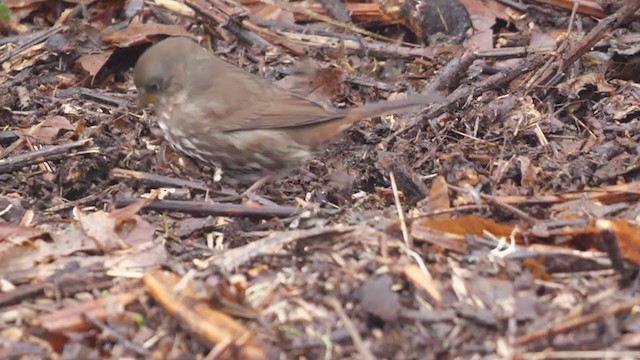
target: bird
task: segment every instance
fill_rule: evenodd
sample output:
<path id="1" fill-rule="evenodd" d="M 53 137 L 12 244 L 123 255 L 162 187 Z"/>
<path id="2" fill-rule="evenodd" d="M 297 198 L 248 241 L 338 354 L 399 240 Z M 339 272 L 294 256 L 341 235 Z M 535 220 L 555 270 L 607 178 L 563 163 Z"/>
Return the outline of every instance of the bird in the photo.
<path id="1" fill-rule="evenodd" d="M 429 92 L 409 96 L 403 99 L 375 102 L 348 109 L 331 107 L 282 88 L 267 80 L 224 61 L 188 37 L 169 37 L 158 42 L 144 51 L 134 66 L 134 81 L 141 107 L 152 104 L 156 113 L 157 123 L 167 141 L 180 152 L 205 164 L 222 170 L 223 176 L 228 176 L 243 184 L 253 184 L 258 187 L 261 181 L 285 176 L 297 167 L 312 159 L 330 143 L 351 126 L 361 120 L 442 101 L 444 96 L 437 92 Z"/>

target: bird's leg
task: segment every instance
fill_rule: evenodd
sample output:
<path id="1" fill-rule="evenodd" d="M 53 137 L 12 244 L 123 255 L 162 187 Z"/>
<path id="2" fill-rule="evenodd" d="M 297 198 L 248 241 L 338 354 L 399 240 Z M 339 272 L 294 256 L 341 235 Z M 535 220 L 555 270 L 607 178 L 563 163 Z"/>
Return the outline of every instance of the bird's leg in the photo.
<path id="1" fill-rule="evenodd" d="M 243 197 L 251 198 L 255 193 L 255 192 L 268 182 L 273 176 L 273 174 L 267 174 L 252 184 L 248 189 L 244 191 L 241 195 Z"/>

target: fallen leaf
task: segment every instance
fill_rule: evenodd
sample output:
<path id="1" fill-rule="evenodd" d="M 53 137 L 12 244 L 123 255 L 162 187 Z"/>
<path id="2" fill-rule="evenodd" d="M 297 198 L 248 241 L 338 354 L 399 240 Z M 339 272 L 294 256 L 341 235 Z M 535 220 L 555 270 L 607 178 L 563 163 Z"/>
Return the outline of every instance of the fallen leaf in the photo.
<path id="1" fill-rule="evenodd" d="M 50 313 L 46 312 L 41 316 L 36 319 L 37 323 L 50 333 L 61 334 L 71 332 L 78 332 L 85 331 L 93 326 L 86 321 L 86 314 L 97 320 L 104 321 L 118 317 L 123 315 L 125 307 L 139 299 L 141 294 L 140 290 L 135 290 L 127 293 L 109 295 L 108 297 L 103 297 L 74 306 L 66 307 Z"/>
<path id="2" fill-rule="evenodd" d="M 271 21 L 282 24 L 294 24 L 295 22 L 294 15 L 291 11 L 285 10 L 280 7 L 271 4 L 258 3 L 247 6 L 247 7 L 252 18 L 255 18 L 263 20 Z"/>
<path id="3" fill-rule="evenodd" d="M 3 241 L 9 241 L 17 243 L 23 241 L 32 239 L 37 238 L 47 233 L 46 232 L 35 228 L 9 224 L 0 224 L 0 243 Z"/>
<path id="4" fill-rule="evenodd" d="M 132 46 L 147 42 L 149 38 L 157 35 L 178 36 L 183 36 L 193 38 L 195 37 L 179 26 L 154 23 L 142 23 L 135 18 L 126 29 L 117 31 L 109 32 L 102 35 L 102 40 L 106 42 L 121 48 L 131 47 Z"/>
<path id="5" fill-rule="evenodd" d="M 436 306 L 441 306 L 443 301 L 441 292 L 439 284 L 429 275 L 421 270 L 419 266 L 411 264 L 413 265 L 406 266 L 403 270 L 403 272 L 406 278 L 413 283 L 416 287 L 421 288 L 426 291 L 433 301 L 435 302 Z"/>
<path id="6" fill-rule="evenodd" d="M 513 226 L 498 224 L 492 220 L 478 217 L 473 215 L 454 219 L 426 219 L 414 222 L 411 227 L 411 234 L 415 239 L 422 240 L 449 250 L 467 254 L 467 249 L 463 239 L 468 235 L 483 236 L 485 231 L 490 233 L 498 237 L 509 237 L 513 231 Z"/>
<path id="7" fill-rule="evenodd" d="M 188 285 L 180 291 L 174 291 L 181 278 L 174 274 L 166 271 L 155 271 L 146 274 L 143 280 L 146 291 L 170 314 L 178 319 L 181 325 L 196 335 L 199 340 L 207 346 L 212 347 L 220 343 L 231 341 L 241 340 L 241 344 L 235 350 L 238 359 L 266 359 L 264 348 L 250 331 L 241 324 L 229 316 L 210 307 L 207 301 L 198 300 L 194 289 Z"/>
<path id="8" fill-rule="evenodd" d="M 0 234 L 5 235 L 0 238 L 5 240 L 0 242 L 0 262 L 2 265 L 2 271 L 16 271 L 29 269 L 39 264 L 48 262 L 59 257 L 66 256 L 78 251 L 94 251 L 95 247 L 81 232 L 76 229 L 67 229 L 66 231 L 54 232 L 47 232 L 34 228 L 17 227 L 14 225 L 4 225 L 0 227 Z"/>
<path id="9" fill-rule="evenodd" d="M 594 73 L 596 72 L 573 77 L 568 80 L 556 86 L 558 90 L 562 95 L 572 99 L 580 98 L 580 93 L 588 87 L 586 86 L 593 86 L 597 92 L 611 93 L 616 89 L 609 84 L 608 84 L 603 73 Z"/>
<path id="10" fill-rule="evenodd" d="M 36 130 L 27 133 L 31 136 L 46 144 L 52 144 L 54 139 L 57 137 L 61 130 L 74 131 L 75 128 L 66 117 L 60 116 L 53 116 L 44 120 Z"/>
<path id="11" fill-rule="evenodd" d="M 598 219 L 596 222 L 596 227 L 601 230 L 610 229 L 615 236 L 621 256 L 639 266 L 640 263 L 640 227 L 624 220 L 610 220 Z"/>
<path id="12" fill-rule="evenodd" d="M 451 201 L 449 197 L 448 186 L 444 177 L 442 176 L 438 176 L 433 180 L 431 187 L 425 206 L 423 210 L 426 212 L 436 212 L 440 210 L 445 210 L 450 208 Z M 433 218 L 438 219 L 445 219 L 451 216 L 448 214 L 440 214 L 438 215 L 434 215 Z"/>
<path id="13" fill-rule="evenodd" d="M 152 240 L 154 229 L 149 223 L 136 214 L 144 205 L 148 201 L 140 201 L 126 207 L 110 213 L 99 211 L 86 215 L 78 209 L 73 209 L 85 234 L 95 241 L 98 248 L 103 252 L 108 253 L 114 250 L 128 248 L 134 245 L 138 245 Z"/>
<path id="14" fill-rule="evenodd" d="M 97 75 L 102 68 L 108 61 L 115 49 L 110 49 L 98 54 L 86 54 L 81 56 L 78 60 L 81 67 L 93 78 Z"/>
<path id="15" fill-rule="evenodd" d="M 295 93 L 300 96 L 302 96 L 323 104 L 328 104 L 334 96 L 340 92 L 342 73 L 338 68 L 318 68 L 309 61 L 298 63 L 292 70 L 292 74 L 278 81 L 277 85 Z"/>

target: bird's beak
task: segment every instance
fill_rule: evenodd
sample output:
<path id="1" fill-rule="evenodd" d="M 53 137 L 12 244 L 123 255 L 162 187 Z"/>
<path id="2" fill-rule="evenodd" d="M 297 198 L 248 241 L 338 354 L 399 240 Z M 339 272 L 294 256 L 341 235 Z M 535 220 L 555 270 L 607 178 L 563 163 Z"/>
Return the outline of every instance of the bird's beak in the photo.
<path id="1" fill-rule="evenodd" d="M 138 96 L 138 104 L 141 108 L 146 106 L 149 104 L 155 104 L 157 98 L 155 94 L 151 94 L 145 91 L 139 91 Z"/>

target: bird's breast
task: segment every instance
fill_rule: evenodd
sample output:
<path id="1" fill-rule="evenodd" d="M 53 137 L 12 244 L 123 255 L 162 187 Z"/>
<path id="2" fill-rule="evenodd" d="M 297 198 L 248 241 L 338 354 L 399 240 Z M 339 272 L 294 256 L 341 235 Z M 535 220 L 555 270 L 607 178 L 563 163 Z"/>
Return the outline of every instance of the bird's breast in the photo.
<path id="1" fill-rule="evenodd" d="M 172 101 L 156 108 L 158 124 L 166 140 L 172 144 L 177 150 L 210 166 L 222 168 L 223 172 L 232 177 L 245 182 L 255 181 L 267 173 L 284 173 L 292 167 L 299 165 L 313 157 L 312 149 L 308 146 L 300 143 L 286 131 L 273 129 L 240 130 L 236 131 L 218 131 L 214 125 L 217 119 L 210 119 L 216 115 L 208 112 L 206 118 L 203 114 L 185 110 L 184 105 Z"/>

